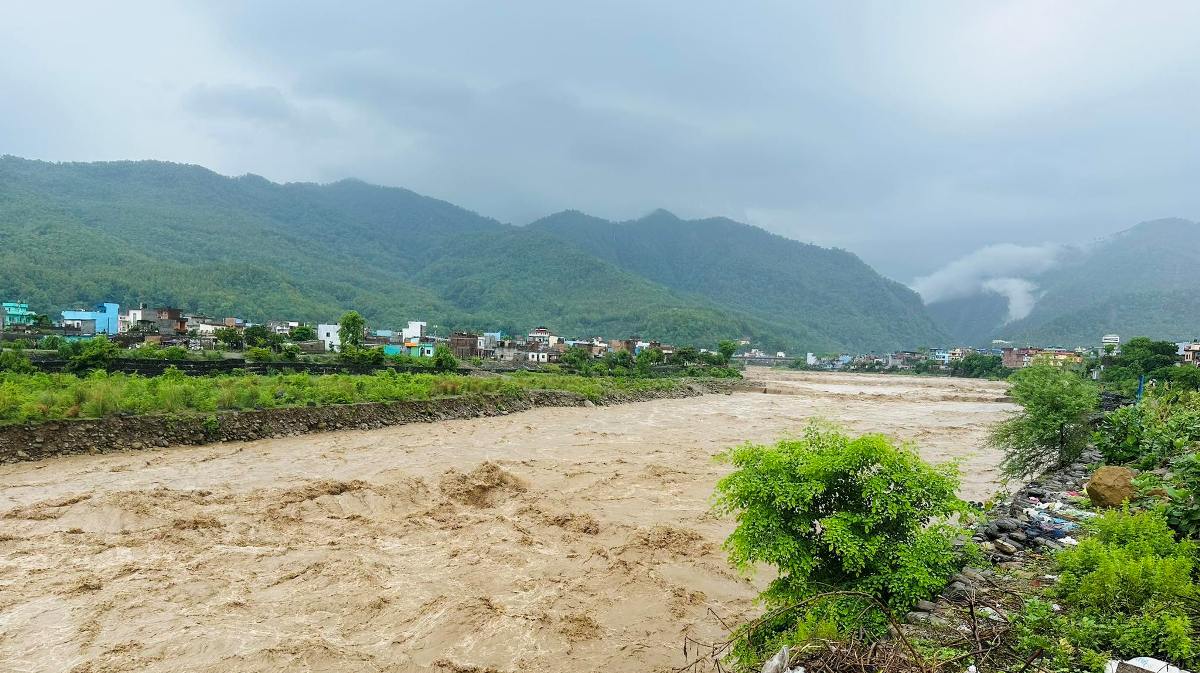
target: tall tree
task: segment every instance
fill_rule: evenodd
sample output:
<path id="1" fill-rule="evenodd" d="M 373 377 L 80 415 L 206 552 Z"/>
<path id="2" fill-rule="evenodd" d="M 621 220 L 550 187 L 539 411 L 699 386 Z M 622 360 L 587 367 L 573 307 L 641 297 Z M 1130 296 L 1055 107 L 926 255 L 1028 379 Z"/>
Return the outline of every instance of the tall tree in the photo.
<path id="1" fill-rule="evenodd" d="M 362 316 L 356 311 L 351 310 L 345 313 L 341 318 L 339 322 L 339 338 L 342 350 L 361 348 L 364 342 L 366 323 Z"/>
<path id="2" fill-rule="evenodd" d="M 1020 477 L 1035 474 L 1049 467 L 1067 465 L 1080 456 L 1090 437 L 1089 414 L 1097 409 L 1099 398 L 1096 384 L 1074 371 L 1050 365 L 1037 365 L 1021 369 L 1011 376 L 1010 396 L 1023 407 L 1022 411 L 994 427 L 988 441 L 1006 453 L 1000 467 L 1009 477 Z"/>

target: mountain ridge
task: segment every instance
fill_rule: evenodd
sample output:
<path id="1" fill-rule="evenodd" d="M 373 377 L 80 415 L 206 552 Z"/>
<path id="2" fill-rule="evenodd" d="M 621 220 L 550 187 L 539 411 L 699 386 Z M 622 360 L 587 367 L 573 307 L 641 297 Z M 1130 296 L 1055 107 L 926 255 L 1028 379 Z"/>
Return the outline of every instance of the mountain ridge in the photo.
<path id="1" fill-rule="evenodd" d="M 350 178 L 326 184 L 305 182 L 275 183 L 255 174 L 227 177 L 198 165 L 151 161 L 49 163 L 7 156 L 0 158 L 0 230 L 7 242 L 0 250 L 0 279 L 6 289 L 50 312 L 112 298 L 126 305 L 143 301 L 256 320 L 271 318 L 329 320 L 354 307 L 377 325 L 437 317 L 456 328 L 498 328 L 517 333 L 544 322 L 567 334 L 641 335 L 704 345 L 726 337 L 747 336 L 763 348 L 822 350 L 911 346 L 940 335 L 921 305 L 911 306 L 897 286 L 854 257 L 848 275 L 853 284 L 881 293 L 882 297 L 831 292 L 817 284 L 779 290 L 772 296 L 787 298 L 789 292 L 827 297 L 832 305 L 812 315 L 795 310 L 811 303 L 785 301 L 774 313 L 749 306 L 720 283 L 720 293 L 665 272 L 668 284 L 592 251 L 541 225 L 515 226 L 403 188 L 381 186 Z M 790 278 L 780 267 L 814 265 L 827 255 L 850 255 L 809 245 L 782 256 L 767 250 L 748 251 L 736 261 L 772 278 Z M 659 209 L 638 220 L 645 227 L 712 228 L 767 238 L 776 246 L 805 245 L 722 217 L 690 222 Z M 712 250 L 739 247 L 676 231 L 674 249 L 690 249 L 712 265 Z M 857 335 L 823 324 L 839 311 L 871 317 Z M 587 231 L 608 222 L 573 210 Z"/>
<path id="2" fill-rule="evenodd" d="M 1194 283 L 1200 263 L 1200 224 L 1183 218 L 1152 219 L 1072 249 L 1057 266 L 1029 279 L 1038 286 L 1038 299 L 1027 316 L 1005 324 L 1002 302 L 997 306 L 995 298 L 984 295 L 928 305 L 931 314 L 956 338 L 976 340 L 985 335 L 1015 342 L 1048 345 L 1096 345 L 1103 334 L 1116 333 L 1124 336 L 1143 335 L 1166 340 L 1188 339 L 1200 334 L 1200 317 L 1190 311 L 1189 287 Z"/>

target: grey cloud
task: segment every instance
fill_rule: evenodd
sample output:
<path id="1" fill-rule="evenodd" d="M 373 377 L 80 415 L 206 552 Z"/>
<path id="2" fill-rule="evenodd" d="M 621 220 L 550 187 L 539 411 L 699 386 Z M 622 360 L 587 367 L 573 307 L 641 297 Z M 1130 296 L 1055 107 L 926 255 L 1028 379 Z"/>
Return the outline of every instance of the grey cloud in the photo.
<path id="1" fill-rule="evenodd" d="M 267 86 L 242 86 L 229 84 L 217 85 L 200 84 L 194 87 L 182 96 L 182 106 L 191 114 L 200 116 L 232 118 L 255 121 L 276 122 L 288 120 L 295 115 L 295 108 L 278 88 Z"/>
<path id="2" fill-rule="evenodd" d="M 887 274 L 932 290 L 946 262 L 998 243 L 1028 241 L 1076 242 L 1161 216 L 1198 217 L 1200 194 L 1191 183 L 1200 168 L 1200 52 L 1193 35 L 1200 4 L 1166 1 L 1151 9 L 1128 4 L 1011 2 L 971 4 L 932 0 L 903 5 L 771 3 L 750 7 L 677 1 L 650 3 L 621 0 L 594 6 L 540 0 L 518 3 L 424 3 L 364 2 L 347 9 L 318 3 L 263 0 L 255 3 L 157 3 L 89 10 L 85 28 L 67 26 L 41 4 L 21 6 L 0 33 L 0 83 L 17 105 L 0 107 L 0 137 L 13 139 L 5 151 L 51 159 L 158 158 L 200 163 L 229 174 L 252 172 L 277 180 L 329 180 L 351 177 L 414 189 L 517 224 L 567 207 L 611 218 L 636 217 L 661 206 L 685 216 L 730 215 L 800 240 L 848 248 Z M 976 275 L 972 287 L 1033 278 L 1024 271 Z M 1037 296 L 1007 282 L 1011 307 Z"/>
<path id="3" fill-rule="evenodd" d="M 999 244 L 985 247 L 955 260 L 931 274 L 916 278 L 911 285 L 927 303 L 963 298 L 986 292 L 998 293 L 1008 300 L 1008 321 L 1018 320 L 1029 314 L 1037 301 L 1037 286 L 1031 279 L 1055 267 L 1059 262 L 1066 249 L 1060 244 L 1046 244 L 1034 246 L 1024 246 L 1012 244 Z"/>

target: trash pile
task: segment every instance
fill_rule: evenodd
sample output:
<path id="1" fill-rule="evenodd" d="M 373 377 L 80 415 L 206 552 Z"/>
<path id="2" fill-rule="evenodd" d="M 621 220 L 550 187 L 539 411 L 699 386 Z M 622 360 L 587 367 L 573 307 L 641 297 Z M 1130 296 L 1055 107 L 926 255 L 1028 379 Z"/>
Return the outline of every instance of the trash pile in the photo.
<path id="1" fill-rule="evenodd" d="M 1084 453 L 1079 460 L 1057 471 L 1045 474 L 1021 488 L 1005 503 L 993 507 L 989 514 L 990 521 L 977 526 L 973 537 L 990 560 L 1003 568 L 1018 562 L 1024 551 L 1033 550 L 1044 553 L 1077 544 L 1075 534 L 1085 519 L 1095 516 L 1093 512 L 1081 509 L 1075 505 L 1087 497 L 1083 489 L 1089 477 L 1089 465 L 1101 461 L 1101 455 L 1093 449 Z"/>

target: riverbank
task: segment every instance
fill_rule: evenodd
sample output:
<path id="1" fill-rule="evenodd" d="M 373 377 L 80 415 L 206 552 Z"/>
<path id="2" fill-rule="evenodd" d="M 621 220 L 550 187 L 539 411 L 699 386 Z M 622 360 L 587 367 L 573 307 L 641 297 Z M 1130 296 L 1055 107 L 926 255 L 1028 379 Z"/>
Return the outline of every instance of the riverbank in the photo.
<path id="1" fill-rule="evenodd" d="M 68 419 L 32 424 L 0 426 L 0 464 L 44 459 L 75 454 L 95 454 L 161 447 L 298 436 L 309 433 L 346 429 L 368 430 L 395 425 L 504 415 L 542 407 L 575 407 L 598 403 L 604 405 L 695 396 L 709 393 L 730 392 L 738 382 L 730 379 L 689 379 L 648 387 L 612 388 L 593 395 L 596 401 L 581 393 L 562 390 L 519 389 L 498 393 L 478 393 L 427 400 L 410 400 L 317 406 L 177 414 L 116 415 L 93 419 Z"/>

